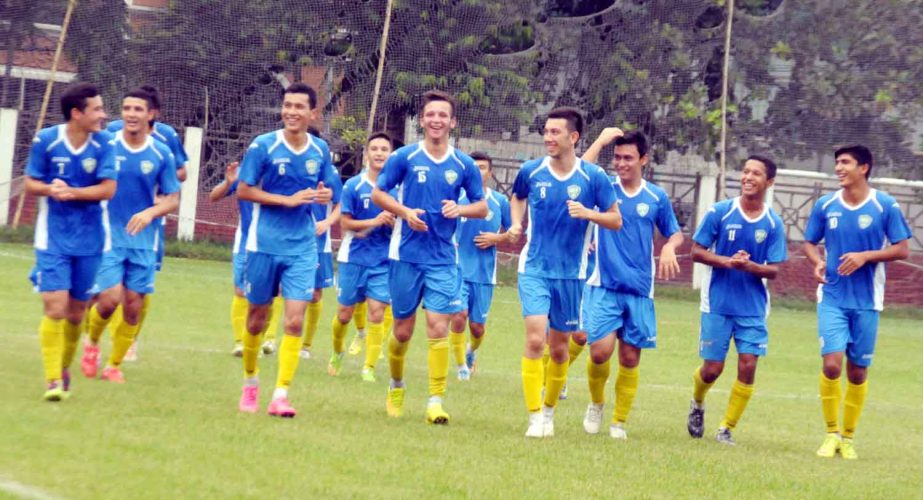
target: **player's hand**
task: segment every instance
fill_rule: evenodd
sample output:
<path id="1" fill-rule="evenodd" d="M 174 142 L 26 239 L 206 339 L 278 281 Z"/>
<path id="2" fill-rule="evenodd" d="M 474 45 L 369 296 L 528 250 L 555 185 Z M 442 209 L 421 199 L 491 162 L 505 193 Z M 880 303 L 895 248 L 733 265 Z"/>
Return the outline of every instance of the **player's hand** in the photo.
<path id="1" fill-rule="evenodd" d="M 49 185 L 50 189 L 49 196 L 58 201 L 69 201 L 75 198 L 73 191 L 63 179 L 55 178 Z"/>
<path id="2" fill-rule="evenodd" d="M 673 279 L 680 271 L 680 267 L 673 247 L 669 245 L 665 245 L 661 251 L 658 267 L 658 279 L 667 280 Z"/>
<path id="3" fill-rule="evenodd" d="M 487 232 L 481 231 L 478 235 L 473 238 L 476 247 L 480 249 L 487 249 L 494 246 L 499 242 L 497 233 Z"/>
<path id="4" fill-rule="evenodd" d="M 740 250 L 728 259 L 729 267 L 734 269 L 741 270 L 745 270 L 746 266 L 750 264 L 750 256 L 745 250 Z"/>
<path id="5" fill-rule="evenodd" d="M 375 217 L 377 227 L 386 225 L 393 228 L 395 221 L 395 215 L 387 211 L 383 211 Z"/>
<path id="6" fill-rule="evenodd" d="M 314 190 L 315 194 L 314 203 L 321 204 L 326 204 L 330 202 L 333 194 L 332 189 L 325 187 L 322 181 L 318 183 L 316 189 Z"/>
<path id="7" fill-rule="evenodd" d="M 863 266 L 867 261 L 864 252 L 851 252 L 845 254 L 840 257 L 840 264 L 837 270 L 838 274 L 844 276 L 848 276 Z"/>
<path id="8" fill-rule="evenodd" d="M 460 212 L 459 208 L 457 204 L 454 200 L 442 200 L 442 207 L 441 212 L 444 217 L 451 219 L 455 219 L 460 216 Z"/>
<path id="9" fill-rule="evenodd" d="M 315 236 L 321 236 L 329 230 L 331 224 L 325 219 L 320 221 L 316 222 L 315 229 Z"/>
<path id="10" fill-rule="evenodd" d="M 428 229 L 427 225 L 419 216 L 425 213 L 425 211 L 421 209 L 416 209 L 406 208 L 402 217 L 414 231 L 426 232 Z"/>
<path id="11" fill-rule="evenodd" d="M 620 128 L 614 127 L 606 127 L 600 134 L 598 139 L 603 145 L 607 145 L 614 141 L 616 138 L 624 136 L 624 132 Z"/>
<path id="12" fill-rule="evenodd" d="M 293 208 L 314 202 L 316 194 L 314 189 L 308 188 L 307 189 L 301 190 L 289 196 L 284 197 L 283 201 L 283 205 L 288 208 Z"/>
<path id="13" fill-rule="evenodd" d="M 580 219 L 589 220 L 592 215 L 594 211 L 589 209 L 584 206 L 578 201 L 569 200 L 565 203 L 567 203 L 568 211 L 569 215 L 573 218 Z"/>
<path id="14" fill-rule="evenodd" d="M 824 262 L 820 262 L 814 267 L 813 274 L 814 277 L 819 283 L 826 284 L 827 282 L 825 275 L 826 266 Z"/>
<path id="15" fill-rule="evenodd" d="M 129 235 L 134 236 L 141 232 L 146 227 L 152 222 L 152 217 L 144 210 L 133 215 L 125 227 Z"/>
<path id="16" fill-rule="evenodd" d="M 507 230 L 507 238 L 511 243 L 515 243 L 519 241 L 522 235 L 523 229 L 521 224 L 514 224 Z"/>
<path id="17" fill-rule="evenodd" d="M 229 185 L 235 183 L 239 177 L 239 161 L 235 161 L 228 164 L 226 168 L 225 175 L 225 182 Z"/>

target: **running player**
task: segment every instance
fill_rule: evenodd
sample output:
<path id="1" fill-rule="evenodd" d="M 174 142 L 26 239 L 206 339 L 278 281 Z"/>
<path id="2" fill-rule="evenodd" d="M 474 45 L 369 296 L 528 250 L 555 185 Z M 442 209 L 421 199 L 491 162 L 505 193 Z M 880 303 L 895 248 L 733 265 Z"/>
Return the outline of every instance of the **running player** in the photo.
<path id="1" fill-rule="evenodd" d="M 46 387 L 44 400 L 59 401 L 69 394 L 70 375 L 63 362 L 72 357 L 79 339 L 86 307 L 101 260 L 102 251 L 109 241 L 104 225 L 100 201 L 112 198 L 115 193 L 117 174 L 112 136 L 103 130 L 103 121 L 107 118 L 98 88 L 88 83 L 77 83 L 65 89 L 60 98 L 61 109 L 66 123 L 43 129 L 34 137 L 26 169 L 25 189 L 27 193 L 38 197 L 35 237 L 36 263 L 31 276 L 43 302 L 43 316 L 39 329 Z"/>
<path id="2" fill-rule="evenodd" d="M 768 340 L 766 321 L 769 311 L 769 293 L 767 281 L 776 277 L 781 263 L 787 259 L 786 241 L 782 220 L 770 206 L 764 202 L 766 191 L 774 182 L 777 167 L 771 159 L 753 154 L 745 162 L 741 175 L 741 193 L 739 197 L 718 202 L 710 208 L 693 237 L 692 259 L 708 266 L 706 276 L 701 285 L 701 316 L 699 354 L 704 363 L 693 373 L 694 391 L 686 428 L 692 437 L 701 438 L 704 433 L 704 402 L 707 393 L 722 372 L 730 343 L 733 338 L 738 354 L 737 378 L 733 384 L 726 412 L 716 435 L 716 441 L 729 445 L 736 444 L 731 434 L 742 415 L 753 392 L 757 362 L 760 356 L 765 356 Z"/>
<path id="3" fill-rule="evenodd" d="M 822 360 L 822 372 L 820 376 L 820 394 L 827 435 L 816 455 L 831 459 L 839 452 L 844 459 L 858 459 L 853 440 L 868 390 L 867 373 L 874 353 L 880 311 L 884 308 L 885 262 L 907 259 L 909 252 L 910 228 L 895 199 L 886 193 L 871 188 L 868 181 L 873 165 L 872 153 L 864 146 L 856 145 L 835 150 L 835 170 L 841 189 L 820 198 L 813 208 L 805 232 L 804 253 L 815 267 L 814 275 L 818 282 L 818 330 Z M 844 353 L 847 360 L 846 367 L 847 389 L 844 399 L 841 390 L 841 378 Z M 821 257 L 817 246 L 822 240 L 825 244 L 826 259 Z M 841 428 L 839 420 L 841 400 L 845 401 Z"/>
<path id="4" fill-rule="evenodd" d="M 451 315 L 461 310 L 456 248 L 453 239 L 458 217 L 481 218 L 487 214 L 478 168 L 472 159 L 449 144 L 449 134 L 456 124 L 454 98 L 438 90 L 424 93 L 420 121 L 425 136 L 422 142 L 401 148 L 394 152 L 385 164 L 372 195 L 375 204 L 399 217 L 394 227 L 389 252 L 390 263 L 389 284 L 395 322 L 388 349 L 391 377 L 386 405 L 389 415 L 397 417 L 402 414 L 405 390 L 403 376 L 405 355 L 414 329 L 417 308 L 422 300 L 426 310 L 429 351 L 429 399 L 426 412 L 427 423 L 448 424 L 449 417 L 442 405 L 448 371 L 448 326 Z M 463 188 L 472 204 L 460 206 L 456 203 Z M 395 188 L 399 189 L 396 197 L 388 193 Z"/>
<path id="5" fill-rule="evenodd" d="M 516 239 L 522 232 L 522 222 L 527 210 L 529 214 L 527 242 L 522 251 L 519 264 L 519 291 L 526 332 L 524 353 L 521 364 L 524 396 L 530 419 L 526 437 L 540 438 L 554 436 L 554 409 L 567 376 L 569 336 L 578 330 L 580 301 L 586 273 L 591 221 L 608 229 L 618 230 L 623 225 L 611 182 L 602 169 L 577 157 L 574 151 L 583 131 L 583 117 L 576 109 L 564 107 L 550 111 L 544 127 L 544 143 L 549 156 L 524 163 L 514 182 L 509 234 Z M 547 378 L 543 376 L 542 354 L 546 339 L 546 330 L 550 347 Z M 542 401 L 542 379 L 546 382 L 543 406 Z"/>
<path id="6" fill-rule="evenodd" d="M 599 433 L 603 413 L 605 385 L 610 373 L 610 359 L 618 342 L 618 373 L 615 384 L 615 408 L 609 431 L 611 438 L 627 439 L 624 427 L 638 387 L 641 350 L 656 348 L 656 323 L 654 301 L 654 243 L 655 229 L 668 239 L 661 249 L 657 275 L 661 279 L 671 279 L 680 271 L 675 251 L 684 241 L 669 198 L 664 189 L 643 179 L 643 169 L 648 163 L 648 142 L 644 134 L 638 130 L 624 133 L 618 128 L 606 128 L 582 157 L 586 161 L 595 162 L 602 148 L 614 142 L 613 167 L 618 176 L 613 185 L 623 218 L 622 230 L 616 231 L 596 227 L 595 270 L 588 279 L 582 307 L 583 328 L 587 331 L 591 357 L 587 364 L 588 381 L 591 398 L 584 420 L 584 429 L 591 434 Z"/>

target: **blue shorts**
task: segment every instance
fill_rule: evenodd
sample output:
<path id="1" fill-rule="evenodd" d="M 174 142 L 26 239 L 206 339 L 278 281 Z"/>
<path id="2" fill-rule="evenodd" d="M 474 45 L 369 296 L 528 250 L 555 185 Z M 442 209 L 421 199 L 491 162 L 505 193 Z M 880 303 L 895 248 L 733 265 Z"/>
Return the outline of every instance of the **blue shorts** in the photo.
<path id="1" fill-rule="evenodd" d="M 245 285 L 244 290 L 248 300 L 251 304 L 262 305 L 269 304 L 278 293 L 281 287 L 282 297 L 289 300 L 309 301 L 312 297 L 314 288 L 316 266 L 316 253 L 301 255 L 276 255 L 259 252 L 247 252 L 245 268 Z"/>
<path id="2" fill-rule="evenodd" d="M 845 352 L 848 360 L 858 366 L 867 367 L 871 365 L 877 337 L 879 318 L 879 312 L 874 310 L 868 310 L 846 309 L 821 302 L 817 308 L 819 341 L 822 355 L 838 352 Z"/>
<path id="3" fill-rule="evenodd" d="M 579 330 L 580 303 L 582 296 L 583 282 L 578 279 L 557 279 L 532 276 L 520 273 L 518 277 L 518 286 L 523 316 L 541 315 L 549 318 L 550 328 L 563 332 L 574 332 Z"/>
<path id="4" fill-rule="evenodd" d="M 152 294 L 154 290 L 154 284 L 156 272 L 156 251 L 139 249 L 113 247 L 103 254 L 102 262 L 97 273 L 95 291 L 98 293 L 116 286 L 121 285 L 130 290 L 140 294 Z"/>
<path id="5" fill-rule="evenodd" d="M 646 349 L 656 348 L 656 320 L 653 300 L 648 297 L 619 292 L 603 287 L 587 286 L 584 291 L 581 314 L 582 328 L 588 335 L 587 339 L 590 344 L 600 340 L 615 332 L 620 340 L 637 348 Z"/>
<path id="6" fill-rule="evenodd" d="M 379 266 L 370 267 L 357 264 L 340 262 L 338 269 L 338 275 L 336 291 L 338 303 L 344 306 L 352 306 L 369 298 L 387 304 L 391 302 L 388 280 L 389 272 L 389 265 L 385 263 Z"/>
<path id="7" fill-rule="evenodd" d="M 758 356 L 765 356 L 768 342 L 768 331 L 765 325 L 765 318 L 758 316 L 733 316 L 716 313 L 707 313 L 701 312 L 699 354 L 702 359 L 710 361 L 724 361 L 729 350 L 730 340 L 734 339 L 738 354 L 750 354 Z"/>
<path id="8" fill-rule="evenodd" d="M 467 309 L 469 321 L 473 323 L 484 324 L 486 323 L 494 289 L 494 285 L 490 284 L 476 283 L 463 280 L 461 286 L 461 297 L 462 305 Z"/>
<path id="9" fill-rule="evenodd" d="M 245 281 L 244 276 L 246 264 L 246 251 L 233 253 L 232 258 L 232 269 L 233 283 L 235 287 L 241 290 L 245 290 Z"/>
<path id="10" fill-rule="evenodd" d="M 165 221 L 162 217 L 159 220 L 159 230 L 158 243 L 156 251 L 156 257 L 155 270 L 159 272 L 161 270 L 164 257 L 165 253 Z"/>
<path id="11" fill-rule="evenodd" d="M 389 289 L 392 302 L 393 316 L 397 319 L 405 319 L 415 314 L 417 308 L 422 301 L 424 308 L 435 313 L 446 314 L 453 314 L 464 310 L 460 297 L 460 280 L 458 276 L 458 267 L 454 264 L 429 264 L 411 263 L 391 260 L 389 272 Z"/>
<path id="12" fill-rule="evenodd" d="M 332 253 L 320 252 L 318 254 L 318 259 L 317 268 L 315 276 L 315 289 L 330 288 L 334 286 L 334 270 Z"/>
<path id="13" fill-rule="evenodd" d="M 66 256 L 36 249 L 36 263 L 30 275 L 30 279 L 38 292 L 49 292 L 67 290 L 70 296 L 79 301 L 87 301 L 92 295 L 97 272 L 102 259 L 101 255 L 85 256 Z"/>

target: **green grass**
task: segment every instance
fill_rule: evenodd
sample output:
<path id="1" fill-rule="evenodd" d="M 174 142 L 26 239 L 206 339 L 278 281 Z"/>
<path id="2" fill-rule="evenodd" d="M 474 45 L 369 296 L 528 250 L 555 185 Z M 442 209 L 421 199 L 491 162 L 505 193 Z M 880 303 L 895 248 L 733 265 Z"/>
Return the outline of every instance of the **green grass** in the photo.
<path id="1" fill-rule="evenodd" d="M 770 353 L 760 364 L 755 394 L 735 434 L 739 446 L 726 448 L 709 439 L 691 440 L 684 431 L 693 370 L 697 363 L 698 304 L 680 297 L 658 300 L 659 349 L 644 353 L 639 391 L 631 416 L 627 443 L 584 434 L 581 423 L 587 400 L 584 353 L 572 371 L 570 398 L 558 407 L 555 439 L 527 442 L 519 370 L 523 334 L 515 288 L 498 288 L 477 375 L 467 384 L 450 381 L 446 406 L 452 417 L 450 426 L 437 428 L 425 425 L 426 351 L 421 329 L 410 347 L 406 378 L 408 389 L 404 418 L 395 421 L 384 414 L 385 362 L 378 364 L 379 383 L 369 384 L 359 381 L 360 360 L 350 357 L 340 378 L 327 377 L 325 367 L 330 350 L 329 323 L 335 303 L 327 293 L 313 360 L 302 361 L 290 396 L 300 413 L 294 421 L 236 412 L 241 380 L 240 360 L 230 356 L 231 335 L 229 331 L 230 267 L 224 262 L 167 259 L 142 339 L 139 362 L 126 365 L 127 384 L 121 386 L 75 377 L 73 398 L 58 405 L 42 402 L 41 367 L 36 329 L 42 308 L 26 279 L 33 252 L 24 245 L 0 244 L 0 342 L 0 396 L 0 496 L 12 493 L 9 485 L 25 485 L 51 495 L 72 498 L 277 497 L 598 497 L 696 497 L 713 496 L 903 498 L 918 496 L 923 462 L 923 374 L 916 356 L 923 351 L 923 323 L 913 319 L 883 317 L 869 396 L 857 438 L 860 461 L 822 460 L 813 455 L 824 434 L 816 388 L 819 365 L 813 313 L 776 307 L 770 322 Z M 735 371 L 730 367 L 709 395 L 706 422 L 710 439 L 722 414 Z M 264 409 L 276 371 L 275 358 L 263 358 Z"/>

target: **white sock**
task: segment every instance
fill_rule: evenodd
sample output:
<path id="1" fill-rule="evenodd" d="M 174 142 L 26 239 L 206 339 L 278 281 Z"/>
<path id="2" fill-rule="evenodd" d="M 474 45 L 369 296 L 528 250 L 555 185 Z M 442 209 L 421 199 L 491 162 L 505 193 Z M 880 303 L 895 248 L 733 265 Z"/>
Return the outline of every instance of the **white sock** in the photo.
<path id="1" fill-rule="evenodd" d="M 282 398 L 287 398 L 287 389 L 278 387 L 274 390 L 272 398 L 274 400 Z"/>
<path id="2" fill-rule="evenodd" d="M 438 396 L 430 396 L 428 402 L 428 406 L 431 405 L 438 404 L 442 404 L 442 397 Z"/>
<path id="3" fill-rule="evenodd" d="M 259 380 L 257 376 L 252 376 L 254 377 L 249 377 L 245 378 L 245 385 L 250 386 L 258 386 L 259 384 Z"/>

